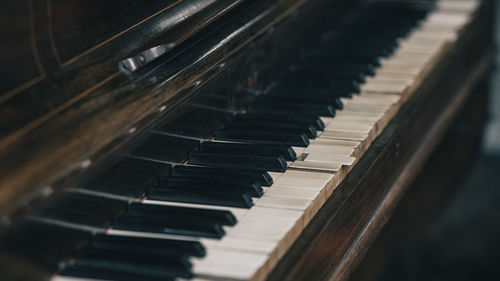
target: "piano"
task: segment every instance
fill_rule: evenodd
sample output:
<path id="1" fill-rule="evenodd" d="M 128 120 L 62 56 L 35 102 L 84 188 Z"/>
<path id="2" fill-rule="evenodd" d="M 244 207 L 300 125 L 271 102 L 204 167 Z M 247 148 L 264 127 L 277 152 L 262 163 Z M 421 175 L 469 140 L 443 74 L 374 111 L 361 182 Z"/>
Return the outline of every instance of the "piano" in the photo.
<path id="1" fill-rule="evenodd" d="M 348 280 L 429 158 L 436 153 L 442 139 L 464 112 L 484 112 L 482 89 L 492 64 L 492 19 L 494 0 L 353 1 L 331 0 L 268 0 L 86 1 L 70 0 L 20 1 L 8 0 L 0 2 L 2 24 L 0 62 L 0 280 L 328 280 Z M 451 150 L 455 160 L 466 151 Z M 478 126 L 480 120 L 472 118 L 468 127 Z"/>

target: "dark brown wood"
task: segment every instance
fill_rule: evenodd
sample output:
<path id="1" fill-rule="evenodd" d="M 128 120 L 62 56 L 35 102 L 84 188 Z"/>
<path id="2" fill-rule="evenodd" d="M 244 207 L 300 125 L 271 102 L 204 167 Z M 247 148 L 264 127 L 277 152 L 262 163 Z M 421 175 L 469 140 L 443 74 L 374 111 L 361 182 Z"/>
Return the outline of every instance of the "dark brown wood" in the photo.
<path id="1" fill-rule="evenodd" d="M 381 280 L 385 270 L 389 269 L 390 258 L 404 247 L 428 230 L 459 190 L 471 169 L 476 163 L 480 150 L 484 125 L 487 119 L 487 103 L 488 83 L 484 80 L 473 91 L 466 102 L 467 106 L 458 114 L 458 118 L 453 124 L 444 138 L 435 150 L 423 169 L 417 176 L 416 180 L 408 188 L 387 224 L 383 229 L 349 280 L 370 281 Z"/>
<path id="2" fill-rule="evenodd" d="M 35 19 L 36 41 L 39 50 L 44 49 L 57 66 L 47 79 L 13 95 L 2 95 L 0 118 L 1 132 L 0 149 L 0 213 L 4 214 L 50 194 L 70 175 L 78 174 L 83 170 L 92 167 L 155 121 L 171 113 L 173 109 L 190 98 L 209 81 L 220 74 L 264 38 L 269 39 L 276 24 L 293 14 L 308 1 L 304 0 L 270 1 L 249 1 L 234 7 L 239 1 L 215 1 L 205 9 L 188 17 L 185 22 L 170 26 L 157 36 L 140 29 L 134 28 L 103 45 L 97 49 L 76 60 L 72 60 L 79 48 L 68 46 L 71 50 L 60 54 L 61 61 L 68 59 L 68 65 L 60 68 L 50 47 L 50 37 L 40 37 L 45 27 L 46 18 Z M 117 61 L 154 42 L 167 42 L 178 41 L 178 46 L 168 55 L 131 77 L 117 71 Z M 186 1 L 178 3 L 154 17 L 155 22 L 144 24 L 150 28 L 178 17 L 196 3 L 207 3 L 211 1 Z M 51 7 L 58 11 L 72 8 L 70 2 L 61 2 L 61 8 Z M 265 59 L 281 50 L 275 42 L 269 54 L 265 54 Z M 118 9 L 116 16 L 121 17 L 129 13 Z M 46 17 L 45 12 L 34 13 L 34 17 Z M 34 7 L 33 11 L 46 11 L 46 7 Z M 148 37 L 135 44 L 138 35 Z M 107 36 L 96 34 L 96 42 Z M 268 65 L 274 66 L 275 59 L 268 59 Z M 74 24 L 82 19 L 67 19 Z M 296 30 L 306 28 L 296 23 Z M 42 5 L 49 1 L 42 1 L 32 5 Z M 117 26 L 111 30 L 121 30 Z M 103 57 L 112 52 L 111 57 Z M 247 81 L 247 77 L 240 77 Z"/>
<path id="3" fill-rule="evenodd" d="M 243 1 L 236 0 L 207 1 L 203 0 L 168 1 L 67 1 L 29 1 L 1 1 L 0 6 L 1 33 L 0 72 L 0 152 L 0 210 L 4 211 L 10 203 L 22 205 L 34 195 L 29 191 L 37 191 L 78 166 L 78 162 L 86 159 L 113 139 L 126 132 L 126 128 L 158 108 L 160 104 L 169 99 L 185 85 L 176 81 L 177 86 L 160 96 L 150 91 L 148 95 L 157 97 L 155 107 L 146 102 L 142 108 L 141 99 L 148 99 L 143 88 L 134 88 L 137 78 L 131 79 L 117 70 L 118 61 L 159 42 L 171 42 L 179 45 Z M 107 130 L 100 126 L 107 119 L 112 119 Z M 110 103 L 116 106 L 106 114 L 102 113 Z"/>
<path id="4" fill-rule="evenodd" d="M 346 280 L 362 258 L 394 210 L 400 198 L 419 171 L 461 108 L 475 83 L 488 72 L 491 61 L 491 6 L 491 2 L 484 2 L 484 6 L 473 22 L 462 35 L 457 44 L 451 47 L 438 66 L 422 82 L 407 102 L 375 141 L 346 178 L 337 188 L 271 274 L 267 280 Z M 479 47 L 475 42 L 485 42 Z"/>

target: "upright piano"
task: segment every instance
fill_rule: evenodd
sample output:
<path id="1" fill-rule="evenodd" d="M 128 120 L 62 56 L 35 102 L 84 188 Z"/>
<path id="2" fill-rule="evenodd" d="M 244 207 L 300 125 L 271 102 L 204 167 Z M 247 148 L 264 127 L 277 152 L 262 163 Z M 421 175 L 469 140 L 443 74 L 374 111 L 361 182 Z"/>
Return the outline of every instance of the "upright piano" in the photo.
<path id="1" fill-rule="evenodd" d="M 439 145 L 455 122 L 465 113 L 484 112 L 484 88 L 492 60 L 492 19 L 494 0 L 377 0 L 373 1 L 315 0 L 175 0 L 127 1 L 61 0 L 26 1 L 0 0 L 0 187 L 0 279 L 4 281 L 31 280 L 348 280 L 431 155 L 441 152 Z M 467 150 L 451 150 L 450 159 L 459 159 Z M 482 118 L 471 118 L 467 128 L 477 127 Z"/>

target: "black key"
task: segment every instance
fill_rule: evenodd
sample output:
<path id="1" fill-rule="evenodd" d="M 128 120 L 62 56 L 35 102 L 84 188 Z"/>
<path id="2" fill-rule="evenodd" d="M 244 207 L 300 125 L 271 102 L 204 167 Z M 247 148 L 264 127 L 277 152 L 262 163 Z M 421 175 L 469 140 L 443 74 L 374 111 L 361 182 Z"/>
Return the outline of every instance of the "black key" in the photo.
<path id="1" fill-rule="evenodd" d="M 77 256 L 75 260 L 74 265 L 82 267 L 103 270 L 116 270 L 144 276 L 147 281 L 151 277 L 159 277 L 163 276 L 167 278 L 179 277 L 183 277 L 187 278 L 191 277 L 191 265 L 185 255 L 175 255 L 168 252 L 158 253 L 154 253 L 142 251 L 132 251 L 120 249 L 99 249 L 88 247 L 78 251 Z"/>
<path id="2" fill-rule="evenodd" d="M 251 113 L 236 115 L 233 120 L 248 120 L 259 121 L 267 122 L 265 121 L 273 122 L 277 122 L 289 124 L 299 124 L 308 126 L 311 125 L 315 127 L 316 129 L 321 131 L 324 130 L 325 126 L 319 115 L 315 114 L 308 114 L 292 115 L 284 113 L 267 112 L 265 113 Z"/>
<path id="3" fill-rule="evenodd" d="M 217 167 L 188 166 L 178 165 L 173 168 L 172 173 L 173 176 L 179 176 L 200 177 L 209 178 L 211 177 L 215 179 L 219 178 L 240 179 L 254 181 L 264 186 L 271 186 L 273 182 L 272 178 L 267 172 L 263 171 L 237 169 L 232 167 L 231 168 Z M 216 152 L 216 148 L 215 150 L 211 152 Z"/>
<path id="4" fill-rule="evenodd" d="M 236 219 L 233 214 L 229 211 L 198 208 L 194 208 L 173 206 L 167 206 L 150 204 L 134 203 L 129 206 L 128 214 L 147 216 L 184 216 L 182 217 L 191 216 L 201 218 L 206 218 L 215 221 L 224 225 L 229 225 L 231 226 L 236 224 Z"/>
<path id="5" fill-rule="evenodd" d="M 155 216 L 139 216 L 132 214 L 125 214 L 116 218 L 113 224 L 113 228 L 117 229 L 126 230 L 147 232 L 162 233 L 178 235 L 202 237 L 215 238 L 220 238 L 225 234 L 221 224 L 214 220 L 203 219 L 199 218 L 188 217 L 189 219 L 179 216 L 174 217 L 170 216 L 163 217 Z M 152 189 L 165 190 L 167 189 L 152 188 Z"/>
<path id="6" fill-rule="evenodd" d="M 151 134 L 144 142 L 131 153 L 131 155 L 151 159 L 177 163 L 181 163 L 185 161 L 189 152 L 194 150 L 199 146 L 199 141 L 195 140 L 169 136 L 158 134 Z"/>
<path id="7" fill-rule="evenodd" d="M 282 133 L 299 134 L 297 135 L 305 134 L 308 138 L 312 139 L 316 138 L 317 134 L 317 130 L 312 126 L 307 126 L 291 124 L 283 124 L 275 122 L 269 122 L 241 121 L 236 121 L 229 124 L 218 130 L 230 130 L 228 131 L 239 130 L 264 132 L 273 133 Z"/>
<path id="8" fill-rule="evenodd" d="M 335 117 L 335 109 L 333 105 L 328 104 L 324 105 L 307 102 L 303 103 L 297 103 L 282 101 L 275 102 L 269 101 L 257 101 L 249 105 L 249 110 L 253 112 L 261 112 L 284 111 L 293 113 L 294 112 L 301 112 L 314 113 L 320 116 Z"/>
<path id="9" fill-rule="evenodd" d="M 88 226 L 100 228 L 107 228 L 111 223 L 112 216 L 110 214 L 102 215 L 94 214 L 78 209 L 74 209 L 67 207 L 52 207 L 50 208 L 44 208 L 36 213 L 34 217 L 46 218 L 63 222 L 71 223 L 84 226 Z"/>
<path id="10" fill-rule="evenodd" d="M 143 251 L 149 253 L 161 253 L 167 251 L 174 253 L 183 254 L 189 256 L 203 257 L 206 253 L 205 249 L 200 242 L 194 241 L 189 241 L 166 239 L 139 237 L 124 236 L 114 235 L 98 234 L 92 237 L 91 246 L 92 248 L 107 249 L 111 250 L 119 248 L 122 249 L 127 249 L 131 251 Z"/>
<path id="11" fill-rule="evenodd" d="M 308 91 L 304 91 L 302 95 L 292 95 L 285 91 L 271 91 L 268 95 L 264 95 L 259 97 L 260 100 L 265 101 L 269 101 L 274 103 L 281 102 L 308 103 L 323 104 L 327 104 L 332 105 L 336 109 L 343 109 L 343 104 L 339 97 L 334 96 L 320 95 L 308 95 Z"/>
<path id="12" fill-rule="evenodd" d="M 56 272 L 61 261 L 68 260 L 73 254 L 75 249 L 86 245 L 90 239 L 90 233 L 83 231 L 52 225 L 30 220 L 25 220 L 8 229 L 3 232 L 0 238 L 0 251 L 30 262 L 50 272 Z"/>
<path id="13" fill-rule="evenodd" d="M 198 191 L 194 191 L 190 190 L 186 191 L 155 188 L 148 188 L 148 199 L 154 200 L 178 202 L 185 203 L 189 203 L 213 205 L 244 208 L 250 208 L 253 204 L 251 197 L 246 194 L 235 194 L 224 192 Z"/>
<path id="14" fill-rule="evenodd" d="M 168 177 L 165 181 L 159 188 L 175 189 L 180 190 L 208 190 L 216 192 L 226 192 L 233 193 L 237 192 L 241 193 L 245 193 L 253 197 L 261 197 L 263 194 L 263 190 L 260 184 L 252 181 L 247 181 L 239 179 L 229 179 L 225 178 L 219 179 L 215 179 L 211 177 L 198 177 L 194 178 L 190 177 L 184 177 Z"/>
<path id="15" fill-rule="evenodd" d="M 144 197 L 147 189 L 147 187 L 153 186 L 157 186 L 159 184 L 159 180 L 155 180 L 155 184 L 147 184 L 139 186 L 135 185 L 131 185 L 118 182 L 111 181 L 109 180 L 95 179 L 78 186 L 84 189 L 110 194 L 123 196 L 133 198 L 140 198 Z"/>
<path id="16" fill-rule="evenodd" d="M 215 140 L 240 141 L 252 143 L 265 143 L 287 145 L 302 147 L 307 147 L 310 143 L 307 135 L 303 134 L 291 134 L 279 133 L 257 132 L 242 130 L 236 130 L 232 131 L 226 130 L 218 130 L 215 134 Z M 281 166 L 273 161 L 275 164 L 272 165 L 279 169 L 277 170 L 273 169 L 268 171 L 281 171 L 278 166 Z M 190 158 L 190 164 L 196 164 L 193 162 L 191 162 L 191 156 Z M 202 165 L 204 163 L 198 163 Z"/>
<path id="17" fill-rule="evenodd" d="M 295 97 L 306 98 L 311 101 L 318 100 L 318 101 L 325 100 L 329 103 L 332 103 L 332 101 L 340 98 L 341 97 L 348 98 L 352 97 L 353 92 L 349 91 L 343 91 L 337 92 L 333 90 L 323 89 L 317 90 L 319 89 L 286 89 L 274 88 L 269 95 L 284 96 L 291 97 L 289 98 Z"/>
<path id="18" fill-rule="evenodd" d="M 352 78 L 361 82 L 364 80 L 364 76 L 374 76 L 376 67 L 374 65 L 367 62 L 358 63 L 354 61 L 331 59 L 327 57 L 311 57 L 306 60 L 302 61 L 291 69 L 297 70 L 289 73 L 284 76 L 285 79 L 289 80 L 306 77 L 316 82 L 322 81 L 325 83 L 334 77 L 344 78 L 342 79 L 336 79 L 341 81 L 347 78 Z M 300 81 L 305 79 L 301 79 Z"/>
<path id="19" fill-rule="evenodd" d="M 359 93 L 360 89 L 359 83 L 354 80 L 348 80 L 321 78 L 315 78 L 317 79 L 309 78 L 312 76 L 302 77 L 298 76 L 293 78 L 280 80 L 280 82 L 272 89 L 287 90 L 307 90 L 312 92 L 315 91 L 326 91 L 334 93 L 341 94 L 347 91 L 353 93 Z"/>
<path id="20" fill-rule="evenodd" d="M 286 160 L 281 156 L 267 156 L 269 157 L 262 156 L 240 155 L 231 155 L 211 153 L 193 152 L 189 154 L 189 163 L 196 165 L 203 165 L 223 167 L 230 167 L 264 171 L 285 172 L 287 165 Z M 215 137 L 219 137 L 219 132 L 217 132 Z M 304 134 L 304 139 L 308 141 Z"/>
<path id="21" fill-rule="evenodd" d="M 331 43 L 333 44 L 328 44 L 319 48 L 319 50 L 329 52 L 336 55 L 354 56 L 354 55 L 367 57 L 371 57 L 378 60 L 383 57 L 387 57 L 389 54 L 384 53 L 379 50 L 375 48 L 370 49 L 363 46 L 343 46 L 339 45 L 335 46 L 330 46 L 336 43 Z"/>
<path id="22" fill-rule="evenodd" d="M 335 60 L 339 61 L 340 60 L 358 63 L 359 64 L 369 64 L 373 65 L 377 67 L 380 66 L 380 60 L 372 56 L 354 53 L 350 54 L 343 54 L 333 53 L 327 50 L 317 50 L 313 50 L 306 53 L 301 54 L 301 58 L 304 60 L 307 60 L 312 57 L 319 57 L 324 58 L 328 60 Z"/>
<path id="23" fill-rule="evenodd" d="M 76 193 L 64 193 L 54 199 L 40 209 L 34 216 L 48 218 L 69 223 L 73 223 L 103 228 L 108 226 L 112 217 L 125 211 L 127 207 L 128 203 L 123 201 Z"/>
<path id="24" fill-rule="evenodd" d="M 361 72 L 351 71 L 335 68 L 330 68 L 326 69 L 321 68 L 305 67 L 297 66 L 292 68 L 292 72 L 290 74 L 293 76 L 309 76 L 316 75 L 322 77 L 323 79 L 344 80 L 353 80 L 359 82 L 357 83 L 361 83 L 366 82 L 365 73 Z"/>
<path id="25" fill-rule="evenodd" d="M 171 169 L 171 165 L 169 164 L 153 161 L 142 159 L 130 157 L 124 157 L 110 167 L 106 172 L 118 171 L 122 173 L 125 173 L 150 177 L 157 177 L 161 175 L 166 175 L 170 174 Z"/>
<path id="26" fill-rule="evenodd" d="M 86 263 L 91 263 L 99 261 L 118 262 L 120 261 L 132 264 L 144 263 L 146 262 L 150 264 L 155 263 L 162 263 L 168 267 L 179 268 L 177 267 L 187 268 L 192 267 L 188 260 L 188 256 L 182 253 L 168 251 L 168 249 L 160 252 L 159 251 L 149 252 L 141 250 L 122 248 L 109 249 L 107 248 L 99 248 L 90 246 L 78 250 L 76 257 L 77 263 L 83 264 L 84 259 Z"/>
<path id="27" fill-rule="evenodd" d="M 206 139 L 210 138 L 217 127 L 229 121 L 232 115 L 233 114 L 224 112 L 201 108 L 192 108 L 174 120 L 158 127 L 156 130 L 173 134 L 198 138 Z"/>
<path id="28" fill-rule="evenodd" d="M 128 171 L 112 170 L 113 171 L 108 171 L 96 177 L 97 181 L 101 180 L 114 182 L 117 183 L 122 183 L 127 185 L 136 186 L 141 186 L 154 185 L 158 183 L 158 177 L 149 176 L 149 175 L 136 174 Z"/>
<path id="29" fill-rule="evenodd" d="M 208 141 L 200 143 L 200 152 L 207 153 L 237 154 L 247 154 L 263 156 L 281 156 L 288 161 L 294 161 L 297 157 L 295 152 L 291 146 L 284 145 L 264 144 L 237 143 L 231 142 L 224 142 Z M 248 120 L 244 120 L 240 121 L 237 121 L 232 124 L 237 123 L 252 124 L 256 123 L 275 124 L 275 122 L 267 122 Z M 312 130 L 316 133 L 315 129 L 312 125 L 307 127 L 307 129 Z M 295 124 L 289 124 L 290 127 L 304 127 L 304 125 L 292 126 Z"/>

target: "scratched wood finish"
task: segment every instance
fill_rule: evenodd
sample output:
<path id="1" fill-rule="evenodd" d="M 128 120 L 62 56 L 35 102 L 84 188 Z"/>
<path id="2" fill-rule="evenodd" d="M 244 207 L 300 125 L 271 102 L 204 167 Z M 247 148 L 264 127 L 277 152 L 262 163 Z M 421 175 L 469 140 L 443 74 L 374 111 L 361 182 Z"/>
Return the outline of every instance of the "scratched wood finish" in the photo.
<path id="1" fill-rule="evenodd" d="M 469 96 L 466 102 L 467 106 L 461 110 L 457 119 L 427 162 L 423 169 L 405 193 L 390 219 L 384 227 L 357 268 L 350 277 L 349 281 L 373 281 L 380 280 L 393 263 L 394 254 L 400 251 L 423 235 L 436 221 L 449 204 L 455 197 L 474 166 L 478 157 L 481 153 L 481 146 L 483 131 L 487 121 L 488 103 L 488 84 L 484 78 Z"/>
<path id="2" fill-rule="evenodd" d="M 124 117 L 132 111 L 128 118 L 142 117 L 156 107 L 147 102 L 142 108 L 140 99 L 146 96 L 141 90 L 119 89 L 134 83 L 137 78 L 126 77 L 117 70 L 118 61 L 158 42 L 171 42 L 179 45 L 193 36 L 200 30 L 239 4 L 242 0 L 128 1 L 18 1 L 10 0 L 0 3 L 1 36 L 0 69 L 1 86 L 0 97 L 0 209 L 4 209 L 9 202 L 13 203 L 26 191 L 35 190 L 61 176 L 77 162 L 89 157 L 93 151 L 125 131 Z M 106 116 L 100 115 L 109 103 L 116 106 Z M 103 129 L 97 120 L 109 124 L 108 130 Z M 156 100 L 156 105 L 167 100 L 165 95 Z"/>
<path id="3" fill-rule="evenodd" d="M 272 37 L 273 26 L 304 5 L 308 0 L 266 1 L 247 1 L 235 7 L 240 1 L 220 0 L 212 4 L 160 36 L 141 41 L 145 45 L 153 41 L 170 42 L 177 39 L 180 44 L 171 53 L 132 77 L 128 77 L 116 71 L 116 60 L 138 48 L 126 46 L 126 51 L 118 50 L 123 40 L 135 39 L 138 35 L 153 36 L 139 32 L 134 35 L 126 33 L 107 43 L 102 46 L 104 51 L 94 50 L 59 71 L 53 72 L 53 80 L 47 78 L 47 85 L 32 93 L 41 96 L 34 99 L 25 97 L 16 104 L 7 106 L 6 102 L 11 101 L 13 97 L 23 97 L 24 90 L 1 103 L 0 114 L 12 115 L 8 118 L 0 118 L 2 137 L 0 141 L 0 213 L 4 213 L 52 192 L 54 184 L 70 174 L 78 173 L 115 150 L 129 139 L 139 134 L 141 130 L 189 98 L 208 81 L 221 73 L 254 44 L 256 39 Z M 187 0 L 171 7 L 180 7 L 176 14 L 164 15 L 168 18 L 177 16 L 188 5 Z M 108 59 L 103 59 L 106 53 L 119 52 Z M 44 47 L 48 53 L 52 52 L 49 45 Z M 26 90 L 36 89 L 41 83 Z M 27 109 L 28 105 L 36 109 L 32 111 Z M 195 32 L 206 25 L 202 32 Z M 198 3 L 203 1 L 190 1 Z"/>
<path id="4" fill-rule="evenodd" d="M 0 114 L 0 144 L 5 145 L 11 138 L 6 138 L 45 116 L 85 92 L 118 75 L 117 62 L 159 41 L 173 43 L 178 45 L 230 8 L 242 1 L 230 0 L 145 1 L 130 0 L 124 1 L 109 0 L 105 1 L 63 1 L 59 0 L 33 1 L 22 1 L 10 0 L 0 2 L 0 17 L 4 22 L 0 25 L 2 30 L 2 51 L 0 55 L 1 66 L 0 103 L 2 107 Z M 14 29 L 9 23 L 16 23 Z"/>
<path id="5" fill-rule="evenodd" d="M 451 47 L 441 58 L 440 64 L 425 78 L 396 116 L 373 143 L 355 167 L 337 188 L 271 274 L 267 280 L 347 280 L 390 216 L 406 188 L 412 181 L 455 117 L 459 109 L 465 107 L 465 101 L 475 83 L 487 74 L 492 60 L 491 45 L 492 10 L 492 1 L 485 3 L 480 12 L 455 45 Z M 483 41 L 483 45 L 474 44 Z"/>

